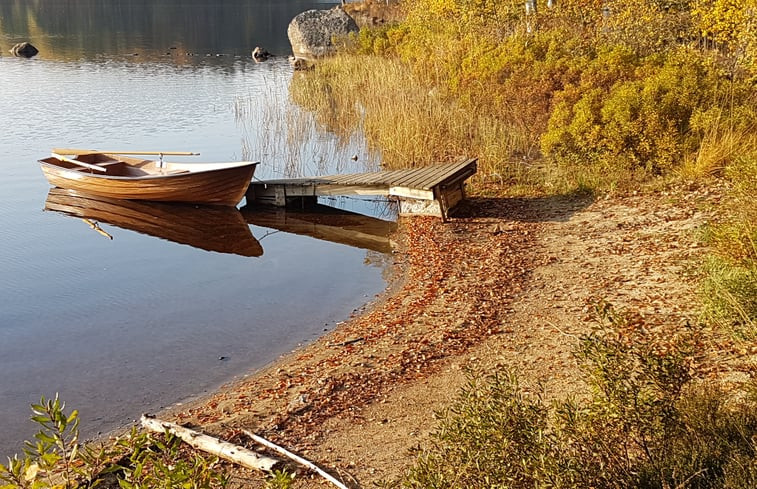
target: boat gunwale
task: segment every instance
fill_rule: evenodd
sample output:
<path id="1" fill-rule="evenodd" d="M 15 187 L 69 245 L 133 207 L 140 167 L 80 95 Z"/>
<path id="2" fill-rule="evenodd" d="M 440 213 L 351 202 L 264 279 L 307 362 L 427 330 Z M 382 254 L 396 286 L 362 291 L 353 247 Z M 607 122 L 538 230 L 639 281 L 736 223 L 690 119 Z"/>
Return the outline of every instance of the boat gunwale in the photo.
<path id="1" fill-rule="evenodd" d="M 70 168 L 50 162 L 45 159 L 38 160 L 41 165 L 49 167 L 61 172 L 70 173 L 74 175 L 84 175 L 88 178 L 93 178 L 109 180 L 116 180 L 139 181 L 169 178 L 188 177 L 205 173 L 216 172 L 227 170 L 233 170 L 243 168 L 250 166 L 257 166 L 261 162 L 237 162 L 205 163 L 189 163 L 179 164 L 184 166 L 191 165 L 211 165 L 215 164 L 222 165 L 229 165 L 216 168 L 208 168 L 201 170 L 188 170 L 178 173 L 152 174 L 127 176 L 111 175 L 104 173 L 92 173 L 81 171 L 80 169 Z M 124 162 L 129 166 L 135 168 L 139 168 L 134 165 Z"/>

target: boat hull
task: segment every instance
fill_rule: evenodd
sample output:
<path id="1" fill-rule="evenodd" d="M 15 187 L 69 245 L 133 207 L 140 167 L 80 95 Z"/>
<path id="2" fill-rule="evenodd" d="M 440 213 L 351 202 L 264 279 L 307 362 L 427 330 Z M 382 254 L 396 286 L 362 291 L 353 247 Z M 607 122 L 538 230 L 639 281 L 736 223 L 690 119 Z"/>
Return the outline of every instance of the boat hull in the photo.
<path id="1" fill-rule="evenodd" d="M 253 176 L 257 163 L 234 164 L 219 164 L 216 169 L 210 164 L 202 164 L 203 171 L 186 170 L 172 174 L 146 174 L 138 176 L 119 175 L 113 176 L 103 173 L 89 172 L 60 165 L 55 158 L 48 158 L 40 161 L 43 173 L 51 185 L 83 193 L 116 199 L 179 202 L 202 204 L 234 206 L 240 202 L 246 191 Z"/>

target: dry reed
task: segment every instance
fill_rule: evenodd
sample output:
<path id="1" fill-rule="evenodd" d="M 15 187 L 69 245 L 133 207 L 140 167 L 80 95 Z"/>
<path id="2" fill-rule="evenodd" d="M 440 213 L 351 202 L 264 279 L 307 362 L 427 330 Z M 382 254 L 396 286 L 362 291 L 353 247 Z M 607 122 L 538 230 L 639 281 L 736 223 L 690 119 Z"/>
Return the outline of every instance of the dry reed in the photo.
<path id="1" fill-rule="evenodd" d="M 438 88 L 423 84 L 405 64 L 396 59 L 361 55 L 342 55 L 320 62 L 315 73 L 298 75 L 293 80 L 291 88 L 293 100 L 313 112 L 320 123 L 334 133 L 346 137 L 362 131 L 371 151 L 382 154 L 382 165 L 388 169 L 415 167 L 473 157 L 479 157 L 479 173 L 472 181 L 477 186 L 490 182 L 527 182 L 542 169 L 532 166 L 528 151 L 528 135 L 504 119 L 485 113 L 473 114 Z M 517 161 L 512 158 L 511 154 L 523 154 Z"/>

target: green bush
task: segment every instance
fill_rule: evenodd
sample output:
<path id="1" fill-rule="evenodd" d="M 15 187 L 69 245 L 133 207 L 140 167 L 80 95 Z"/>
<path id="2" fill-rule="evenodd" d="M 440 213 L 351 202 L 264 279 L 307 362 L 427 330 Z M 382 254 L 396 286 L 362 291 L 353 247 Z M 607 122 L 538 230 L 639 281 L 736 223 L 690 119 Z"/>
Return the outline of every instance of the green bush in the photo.
<path id="1" fill-rule="evenodd" d="M 485 377 L 470 376 L 468 383 L 448 410 L 441 415 L 440 425 L 434 436 L 432 449 L 422 452 L 405 480 L 404 487 L 420 488 L 485 487 L 535 487 L 550 460 L 547 421 L 548 410 L 536 399 L 530 398 L 520 390 L 514 377 L 507 372 L 497 372 Z"/>
<path id="2" fill-rule="evenodd" d="M 757 202 L 754 198 L 757 193 L 757 150 L 740 158 L 726 169 L 725 177 L 732 183 L 721 212 L 722 218 L 707 229 L 706 238 L 713 250 L 704 265 L 703 298 L 705 307 L 704 314 L 709 321 L 724 326 L 734 333 L 738 339 L 754 342 L 757 338 L 757 223 Z"/>
<path id="3" fill-rule="evenodd" d="M 121 489 L 145 489 L 149 488 L 180 489 L 211 489 L 227 487 L 230 478 L 215 467 L 217 459 L 206 459 L 198 455 L 182 453 L 182 442 L 179 438 L 169 435 L 138 434 L 135 429 L 129 434 L 120 438 L 113 444 L 100 446 L 79 444 L 79 412 L 64 413 L 65 405 L 57 396 L 53 399 L 42 398 L 39 404 L 32 404 L 32 418 L 41 428 L 34 437 L 35 442 L 26 442 L 25 455 L 9 457 L 7 466 L 0 463 L 0 489 L 58 489 L 91 488 L 99 486 L 109 474 L 113 476 Z"/>
<path id="4" fill-rule="evenodd" d="M 753 488 L 757 482 L 757 397 L 746 392 L 728 392 L 703 379 L 698 367 L 700 353 L 706 348 L 696 327 L 676 327 L 673 332 L 650 328 L 641 319 L 616 315 L 607 305 L 599 308 L 606 321 L 605 326 L 581 340 L 576 352 L 592 392 L 585 400 L 556 402 L 549 405 L 537 397 L 526 395 L 513 374 L 502 372 L 472 375 L 450 408 L 440 414 L 440 422 L 429 447 L 419 453 L 416 463 L 398 485 L 409 488 L 587 488 Z"/>
<path id="5" fill-rule="evenodd" d="M 662 59 L 657 55 L 645 60 L 639 60 L 631 53 L 621 48 L 601 53 L 585 71 L 580 85 L 561 94 L 549 120 L 548 129 L 541 139 L 543 152 L 563 165 L 576 165 L 597 166 L 601 169 L 612 168 L 626 172 L 631 175 L 667 175 L 682 164 L 686 155 L 696 150 L 702 136 L 692 129 L 692 117 L 716 103 L 718 91 L 724 82 L 708 59 L 689 49 L 681 48 L 670 53 Z"/>

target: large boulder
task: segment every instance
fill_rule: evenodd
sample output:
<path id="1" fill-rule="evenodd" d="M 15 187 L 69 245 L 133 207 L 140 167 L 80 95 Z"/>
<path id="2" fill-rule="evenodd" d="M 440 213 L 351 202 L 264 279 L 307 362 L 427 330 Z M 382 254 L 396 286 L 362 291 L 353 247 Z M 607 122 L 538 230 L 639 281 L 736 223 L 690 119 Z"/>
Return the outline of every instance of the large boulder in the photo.
<path id="1" fill-rule="evenodd" d="M 10 50 L 10 53 L 18 57 L 23 57 L 30 58 L 39 53 L 38 49 L 31 44 L 27 42 L 23 42 L 14 45 Z"/>
<path id="2" fill-rule="evenodd" d="M 357 32 L 359 29 L 354 19 L 347 14 L 340 6 L 327 10 L 308 10 L 297 15 L 290 23 L 287 32 L 295 57 L 315 58 L 333 54 L 335 47 L 332 41 L 335 36 L 345 36 L 353 32 Z"/>

